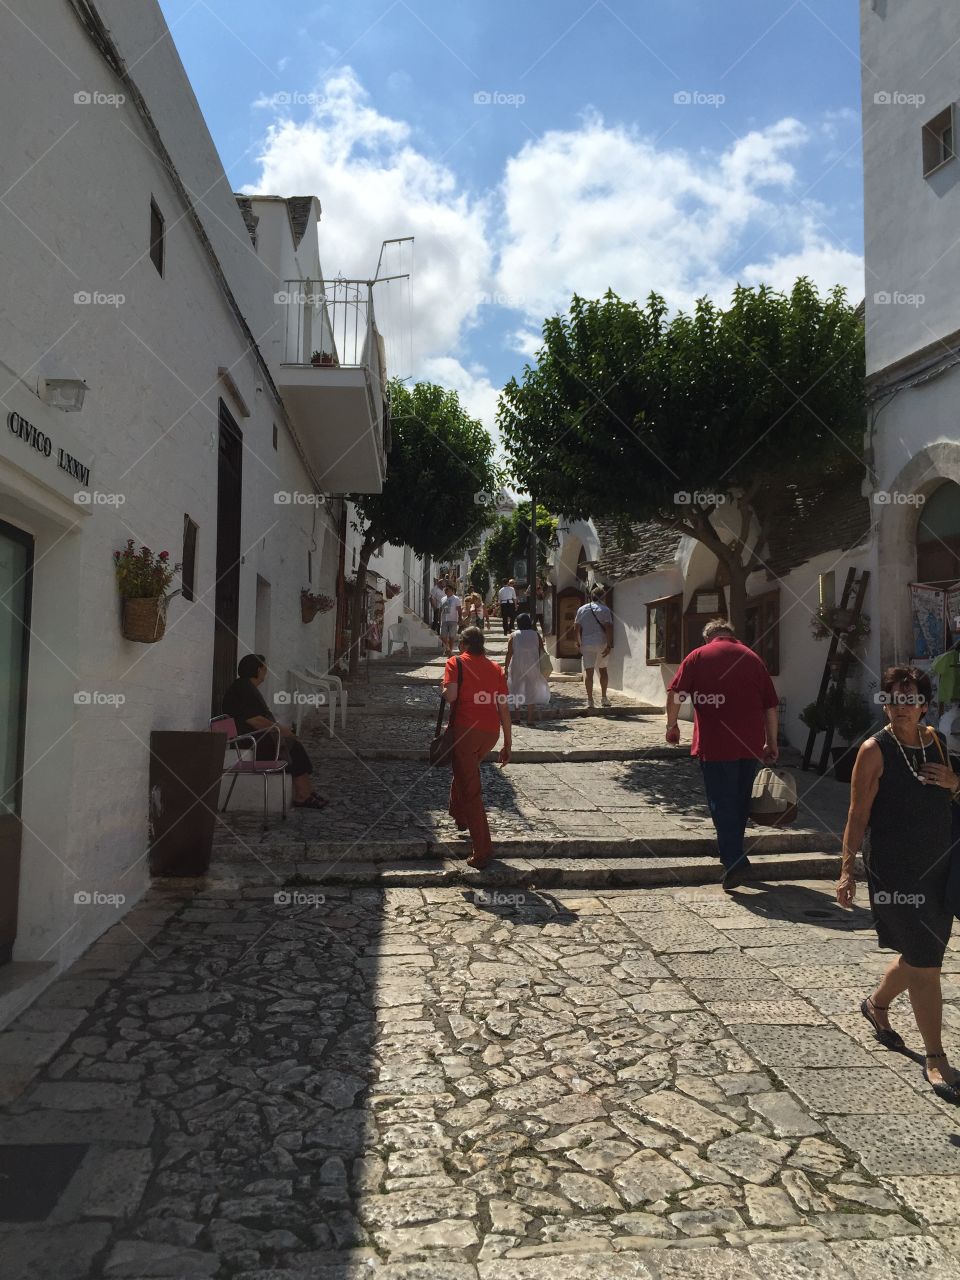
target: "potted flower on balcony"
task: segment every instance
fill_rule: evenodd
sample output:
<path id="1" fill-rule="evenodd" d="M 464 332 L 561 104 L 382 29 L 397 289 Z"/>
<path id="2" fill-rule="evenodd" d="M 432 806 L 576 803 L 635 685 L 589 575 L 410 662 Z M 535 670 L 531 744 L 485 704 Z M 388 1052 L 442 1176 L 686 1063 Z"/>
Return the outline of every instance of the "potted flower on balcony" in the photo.
<path id="1" fill-rule="evenodd" d="M 313 351 L 311 358 L 311 365 L 329 367 L 336 365 L 336 359 L 333 353 L 322 351 Z"/>
<path id="2" fill-rule="evenodd" d="M 388 600 L 393 598 L 400 594 L 402 590 L 401 585 L 392 583 L 387 581 L 385 585 L 385 596 Z"/>
<path id="3" fill-rule="evenodd" d="M 171 563 L 167 550 L 154 554 L 146 545 L 136 551 L 134 539 L 128 539 L 125 548 L 113 552 L 117 582 L 123 604 L 122 629 L 124 637 L 134 642 L 149 643 L 158 641 L 164 634 L 168 601 L 178 592 L 166 594 L 174 575 L 183 566 Z"/>

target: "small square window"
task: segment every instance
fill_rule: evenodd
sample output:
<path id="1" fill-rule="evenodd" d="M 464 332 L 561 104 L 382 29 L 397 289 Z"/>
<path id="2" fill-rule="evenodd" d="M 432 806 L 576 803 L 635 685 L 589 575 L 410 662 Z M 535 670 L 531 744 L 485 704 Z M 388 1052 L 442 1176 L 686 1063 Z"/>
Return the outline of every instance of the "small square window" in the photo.
<path id="1" fill-rule="evenodd" d="M 150 209 L 150 257 L 160 275 L 164 275 L 165 246 L 164 233 L 165 221 L 155 200 L 151 198 Z"/>
<path id="2" fill-rule="evenodd" d="M 185 513 L 184 517 L 181 580 L 182 597 L 184 601 L 191 602 L 195 600 L 196 565 L 197 551 L 198 525 Z"/>
<path id="3" fill-rule="evenodd" d="M 954 106 L 952 102 L 948 107 L 923 126 L 922 134 L 923 142 L 923 172 L 926 177 L 956 156 L 955 147 Z"/>

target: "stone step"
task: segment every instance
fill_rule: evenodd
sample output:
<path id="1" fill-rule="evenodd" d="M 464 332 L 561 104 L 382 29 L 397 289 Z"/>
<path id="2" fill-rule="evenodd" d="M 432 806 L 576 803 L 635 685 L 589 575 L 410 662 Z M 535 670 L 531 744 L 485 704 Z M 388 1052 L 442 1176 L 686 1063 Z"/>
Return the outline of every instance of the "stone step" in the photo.
<path id="1" fill-rule="evenodd" d="M 665 744 L 663 746 L 622 748 L 557 748 L 514 748 L 511 753 L 511 764 L 592 762 L 645 760 L 689 760 L 689 745 L 674 747 Z M 413 762 L 427 762 L 430 757 L 426 748 L 359 748 L 346 750 L 322 749 L 322 760 L 349 760 Z M 493 764 L 498 761 L 498 750 L 493 750 L 484 761 Z"/>
<path id="2" fill-rule="evenodd" d="M 663 710 L 645 704 L 625 705 L 616 705 L 610 708 L 589 708 L 584 704 L 572 704 L 567 706 L 547 707 L 538 711 L 537 720 L 541 722 L 590 717 L 600 717 L 613 720 L 637 717 L 663 717 Z M 428 706 L 394 703 L 380 703 L 372 699 L 364 700 L 361 685 L 355 698 L 351 686 L 349 706 L 350 714 L 367 715 L 436 718 L 437 704 Z M 514 717 L 514 723 L 523 723 L 523 717 Z"/>
<path id="3" fill-rule="evenodd" d="M 467 866 L 463 859 L 427 859 L 405 862 L 342 861 L 327 869 L 320 864 L 300 864 L 279 876 L 260 864 L 221 864 L 212 868 L 208 877 L 200 879 L 160 878 L 153 881 L 157 888 L 180 889 L 187 887 L 225 888 L 273 886 L 277 893 L 295 895 L 297 888 L 322 892 L 322 886 L 346 885 L 372 887 L 437 887 L 461 885 L 476 889 L 515 887 L 528 889 L 650 887 L 720 883 L 723 870 L 716 857 L 686 857 L 645 860 L 609 857 L 577 860 L 538 856 L 524 858 L 509 856 L 498 858 L 481 872 Z M 752 856 L 752 880 L 760 883 L 816 879 L 835 879 L 839 873 L 840 855 L 814 851 L 803 853 Z"/>
<path id="4" fill-rule="evenodd" d="M 712 832 L 668 835 L 614 836 L 513 837 L 495 840 L 498 856 L 506 858 L 545 858 L 563 861 L 603 858 L 644 861 L 675 857 L 716 858 L 716 843 Z M 472 847 L 468 839 L 433 839 L 429 837 L 379 841 L 369 839 L 333 841 L 297 840 L 288 832 L 274 832 L 274 838 L 251 846 L 257 855 L 275 867 L 278 863 L 319 866 L 348 859 L 380 864 L 424 860 L 466 857 Z M 840 841 L 826 832 L 809 829 L 779 831 L 772 828 L 760 833 L 749 832 L 744 845 L 750 856 L 839 851 Z M 231 861 L 233 850 L 226 840 L 215 850 L 215 861 Z"/>

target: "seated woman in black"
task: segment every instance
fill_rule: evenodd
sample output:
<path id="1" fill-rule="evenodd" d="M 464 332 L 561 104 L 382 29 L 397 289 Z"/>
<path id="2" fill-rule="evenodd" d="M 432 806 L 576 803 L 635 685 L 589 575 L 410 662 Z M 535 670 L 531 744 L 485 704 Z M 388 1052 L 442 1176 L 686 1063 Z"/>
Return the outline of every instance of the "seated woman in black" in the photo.
<path id="1" fill-rule="evenodd" d="M 293 807 L 320 809 L 328 802 L 313 793 L 310 780 L 313 768 L 308 755 L 290 727 L 278 724 L 258 688 L 269 672 L 263 655 L 251 654 L 243 657 L 238 664 L 238 678 L 228 687 L 223 700 L 223 713 L 234 719 L 239 734 L 249 733 L 257 735 L 257 759 L 272 759 L 276 751 L 276 734 L 280 735 L 280 757 L 287 759 L 292 780 Z"/>

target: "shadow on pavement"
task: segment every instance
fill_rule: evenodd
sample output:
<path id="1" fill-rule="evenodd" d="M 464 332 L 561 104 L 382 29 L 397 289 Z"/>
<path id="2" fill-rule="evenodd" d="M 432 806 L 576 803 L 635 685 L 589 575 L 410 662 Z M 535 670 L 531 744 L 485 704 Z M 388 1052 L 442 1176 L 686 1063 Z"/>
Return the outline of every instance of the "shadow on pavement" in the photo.
<path id="1" fill-rule="evenodd" d="M 856 905 L 850 910 L 842 908 L 833 900 L 833 881 L 825 881 L 823 891 L 800 885 L 774 881 L 750 880 L 733 893 L 738 904 L 751 913 L 766 919 L 775 919 L 790 923 L 807 924 L 840 932 L 851 932 L 871 927 L 873 920 L 870 910 Z M 761 890 L 761 894 L 755 895 L 749 890 Z"/>

